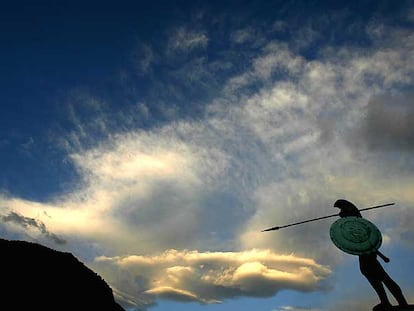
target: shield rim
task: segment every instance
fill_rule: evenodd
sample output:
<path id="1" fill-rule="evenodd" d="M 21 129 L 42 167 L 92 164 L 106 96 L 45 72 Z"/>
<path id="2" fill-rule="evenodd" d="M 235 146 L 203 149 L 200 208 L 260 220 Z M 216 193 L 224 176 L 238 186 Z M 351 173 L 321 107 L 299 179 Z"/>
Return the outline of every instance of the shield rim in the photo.
<path id="1" fill-rule="evenodd" d="M 332 224 L 330 228 L 330 237 L 335 246 L 341 250 L 349 254 L 356 255 L 363 255 L 370 254 L 374 252 L 379 249 L 382 244 L 382 235 L 380 231 L 375 224 L 374 224 L 368 220 L 360 217 L 352 216 L 347 216 L 349 217 L 344 217 L 337 220 L 333 223 Z M 378 241 L 371 243 L 373 247 L 364 251 L 363 250 L 359 251 L 348 249 L 345 247 L 339 244 L 333 237 L 333 228 L 346 219 L 350 221 L 350 218 L 361 220 L 370 224 L 374 230 L 375 231 L 377 232 L 378 240 Z"/>

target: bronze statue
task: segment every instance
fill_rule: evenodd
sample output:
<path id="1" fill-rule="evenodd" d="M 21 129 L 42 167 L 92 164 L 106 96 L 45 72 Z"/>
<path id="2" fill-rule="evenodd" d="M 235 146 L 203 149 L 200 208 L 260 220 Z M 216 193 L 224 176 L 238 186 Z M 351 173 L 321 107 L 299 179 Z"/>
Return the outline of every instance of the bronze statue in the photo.
<path id="1" fill-rule="evenodd" d="M 395 203 L 384 204 L 366 208 L 359 209 L 352 203 L 344 199 L 339 199 L 334 203 L 334 207 L 341 209 L 339 213 L 301 221 L 281 226 L 272 227 L 261 231 L 263 232 L 277 230 L 288 227 L 333 217 L 341 217 L 331 225 L 330 232 L 330 236 L 333 243 L 340 249 L 347 253 L 359 256 L 359 262 L 360 270 L 374 289 L 380 299 L 380 303 L 373 308 L 374 311 L 403 310 L 414 310 L 414 306 L 408 304 L 399 285 L 391 278 L 381 265 L 377 258 L 377 255 L 386 262 L 391 261 L 386 256 L 379 251 L 382 241 L 382 235 L 378 228 L 372 223 L 366 219 L 362 218 L 361 211 L 369 210 L 394 205 Z M 385 291 L 384 285 L 386 286 L 398 302 L 399 306 L 393 307 L 390 302 Z"/>
<path id="2" fill-rule="evenodd" d="M 385 285 L 396 299 L 400 307 L 408 307 L 408 304 L 399 285 L 391 278 L 381 265 L 377 258 L 379 251 L 376 249 L 372 250 L 374 251 L 359 255 L 359 264 L 361 272 L 367 279 L 376 292 L 380 300 L 380 304 L 376 305 L 373 310 L 387 310 L 392 306 L 385 291 L 384 286 Z M 362 218 L 361 214 L 357 207 L 352 203 L 344 199 L 340 199 L 335 202 L 334 206 L 342 210 L 339 214 L 340 218 L 347 217 L 355 217 Z"/>

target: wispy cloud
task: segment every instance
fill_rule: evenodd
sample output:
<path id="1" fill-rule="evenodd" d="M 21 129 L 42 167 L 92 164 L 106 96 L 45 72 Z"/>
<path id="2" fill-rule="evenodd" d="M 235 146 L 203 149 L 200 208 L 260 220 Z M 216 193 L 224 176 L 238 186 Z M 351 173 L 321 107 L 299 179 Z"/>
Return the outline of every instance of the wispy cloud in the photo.
<path id="1" fill-rule="evenodd" d="M 246 28 L 237 30 L 233 32 L 230 36 L 231 41 L 232 41 L 239 44 L 244 43 L 251 41 L 255 39 L 255 31 L 252 27 L 248 27 Z"/>
<path id="2" fill-rule="evenodd" d="M 156 57 L 153 49 L 150 45 L 146 44 L 138 44 L 136 48 L 134 50 L 132 54 L 132 62 L 134 66 L 135 72 L 139 74 L 146 74 L 150 70 L 151 66 L 155 60 Z"/>
<path id="3" fill-rule="evenodd" d="M 41 221 L 37 219 L 32 218 L 23 216 L 13 211 L 5 215 L 0 216 L 1 220 L 6 223 L 12 223 L 22 227 L 29 230 L 33 228 L 37 229 L 47 238 L 53 241 L 58 244 L 65 244 L 66 240 L 51 232 L 47 229 L 45 224 Z"/>
<path id="4" fill-rule="evenodd" d="M 209 42 L 207 34 L 205 32 L 201 31 L 194 30 L 184 26 L 175 29 L 172 33 L 168 41 L 168 49 L 173 52 L 181 51 L 188 52 L 194 49 L 201 48 L 205 48 Z"/>

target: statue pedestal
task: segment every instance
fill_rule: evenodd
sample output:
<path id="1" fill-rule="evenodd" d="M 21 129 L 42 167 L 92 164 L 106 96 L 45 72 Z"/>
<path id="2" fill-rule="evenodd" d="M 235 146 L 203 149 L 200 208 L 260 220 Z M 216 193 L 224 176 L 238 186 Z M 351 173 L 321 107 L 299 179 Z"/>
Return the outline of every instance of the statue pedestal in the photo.
<path id="1" fill-rule="evenodd" d="M 375 306 L 372 310 L 375 311 L 414 311 L 414 305 L 410 304 L 404 307 L 400 306 L 396 306 L 386 307 L 379 305 Z"/>
<path id="2" fill-rule="evenodd" d="M 410 305 L 412 304 L 409 305 L 405 307 L 395 306 L 393 306 L 389 309 L 383 311 L 410 311 L 414 310 L 414 305 Z"/>

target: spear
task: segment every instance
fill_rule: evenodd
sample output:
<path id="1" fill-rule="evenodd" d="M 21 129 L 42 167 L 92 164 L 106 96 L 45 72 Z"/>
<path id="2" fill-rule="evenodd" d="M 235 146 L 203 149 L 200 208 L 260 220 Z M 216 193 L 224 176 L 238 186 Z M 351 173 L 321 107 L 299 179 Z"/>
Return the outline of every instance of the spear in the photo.
<path id="1" fill-rule="evenodd" d="M 335 214 L 320 217 L 302 221 L 285 225 L 281 226 L 278 226 L 266 229 L 261 231 L 262 232 L 277 230 L 288 227 L 306 223 L 324 219 L 332 217 L 339 216 L 339 213 Z M 396 203 L 389 203 L 387 204 L 379 205 L 361 209 L 358 210 L 360 211 L 364 211 L 379 208 L 393 205 Z"/>

